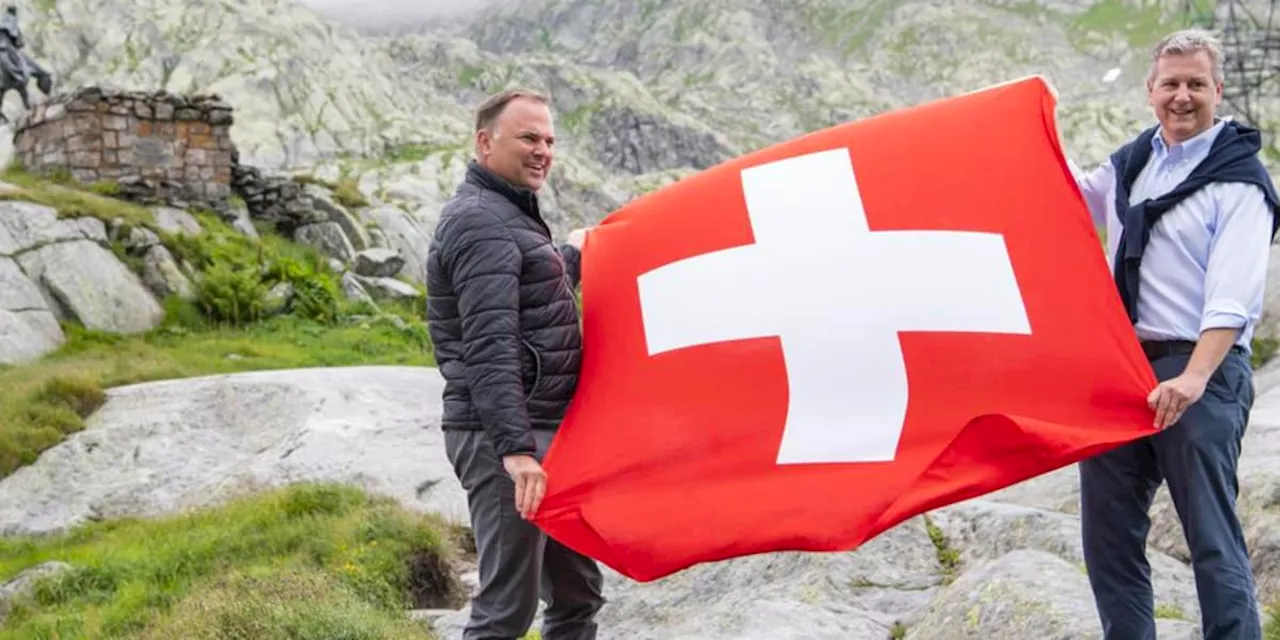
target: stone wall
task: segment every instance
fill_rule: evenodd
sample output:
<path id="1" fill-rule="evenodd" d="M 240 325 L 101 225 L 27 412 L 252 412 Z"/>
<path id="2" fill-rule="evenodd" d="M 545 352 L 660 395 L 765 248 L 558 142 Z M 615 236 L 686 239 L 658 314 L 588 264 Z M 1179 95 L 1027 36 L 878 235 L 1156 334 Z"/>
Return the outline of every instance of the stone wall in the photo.
<path id="1" fill-rule="evenodd" d="M 122 196 L 143 201 L 166 202 L 180 206 L 187 203 L 221 204 L 231 193 L 234 144 L 231 140 L 232 108 L 215 94 L 189 96 L 162 92 L 112 91 L 91 87 L 68 94 L 62 94 L 24 114 L 15 124 L 14 145 L 16 157 L 32 174 L 47 174 L 57 171 L 69 171 L 72 178 L 85 183 L 108 181 L 120 183 Z"/>
<path id="2" fill-rule="evenodd" d="M 313 200 L 303 192 L 303 185 L 288 176 L 266 175 L 257 167 L 236 164 L 232 170 L 232 190 L 245 201 L 251 218 L 268 222 L 280 233 L 291 238 L 298 229 L 317 222 L 324 222 L 329 218 L 316 210 Z"/>

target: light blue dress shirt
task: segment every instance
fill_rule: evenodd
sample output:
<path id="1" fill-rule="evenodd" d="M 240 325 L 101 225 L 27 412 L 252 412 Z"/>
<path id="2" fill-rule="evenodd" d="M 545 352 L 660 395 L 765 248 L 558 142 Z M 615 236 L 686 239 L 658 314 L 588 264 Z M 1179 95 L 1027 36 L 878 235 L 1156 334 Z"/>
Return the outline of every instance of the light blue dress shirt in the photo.
<path id="1" fill-rule="evenodd" d="M 1203 331 L 1216 328 L 1240 328 L 1236 343 L 1249 352 L 1251 339 L 1261 315 L 1270 248 L 1271 217 L 1261 188 L 1246 183 L 1212 183 L 1194 193 L 1164 214 L 1154 226 L 1141 265 L 1135 329 L 1140 340 L 1197 340 Z M 1220 121 L 1210 129 L 1186 141 L 1169 147 L 1160 135 L 1153 136 L 1151 157 L 1137 178 L 1130 193 L 1130 205 L 1171 192 L 1204 159 L 1224 123 Z M 1073 163 L 1069 164 L 1096 225 L 1107 224 L 1107 260 L 1114 273 L 1114 258 L 1123 227 L 1114 209 L 1116 170 L 1109 160 L 1090 173 L 1083 172 Z"/>

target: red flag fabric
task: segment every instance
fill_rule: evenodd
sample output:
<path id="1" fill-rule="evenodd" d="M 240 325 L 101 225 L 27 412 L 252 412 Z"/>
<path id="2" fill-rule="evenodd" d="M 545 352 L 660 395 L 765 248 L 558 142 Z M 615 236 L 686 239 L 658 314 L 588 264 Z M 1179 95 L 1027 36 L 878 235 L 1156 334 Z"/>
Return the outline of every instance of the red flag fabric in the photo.
<path id="1" fill-rule="evenodd" d="M 552 537 L 638 581 L 654 580 L 699 563 L 771 551 L 850 550 L 909 517 L 1028 479 L 1153 432 L 1154 417 L 1145 398 L 1157 382 L 1124 314 L 1089 216 L 1068 169 L 1056 135 L 1054 94 L 1041 78 L 1029 78 L 819 131 L 718 165 L 625 205 L 589 234 L 583 257 L 584 362 L 579 390 L 544 463 L 549 489 L 535 521 Z"/>

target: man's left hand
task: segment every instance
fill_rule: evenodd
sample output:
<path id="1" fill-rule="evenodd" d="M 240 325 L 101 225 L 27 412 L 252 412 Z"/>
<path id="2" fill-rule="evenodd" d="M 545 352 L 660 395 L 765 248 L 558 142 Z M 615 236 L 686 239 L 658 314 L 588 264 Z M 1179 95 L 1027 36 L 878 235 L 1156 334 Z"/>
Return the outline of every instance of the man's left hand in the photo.
<path id="1" fill-rule="evenodd" d="M 585 242 L 586 236 L 588 230 L 580 228 L 570 232 L 567 238 L 567 244 L 581 251 Z"/>
<path id="2" fill-rule="evenodd" d="M 1156 412 L 1155 421 L 1155 428 L 1163 429 L 1177 422 L 1188 408 L 1203 396 L 1208 379 L 1188 372 L 1183 374 L 1160 383 L 1151 393 L 1148 398 L 1148 404 Z"/>

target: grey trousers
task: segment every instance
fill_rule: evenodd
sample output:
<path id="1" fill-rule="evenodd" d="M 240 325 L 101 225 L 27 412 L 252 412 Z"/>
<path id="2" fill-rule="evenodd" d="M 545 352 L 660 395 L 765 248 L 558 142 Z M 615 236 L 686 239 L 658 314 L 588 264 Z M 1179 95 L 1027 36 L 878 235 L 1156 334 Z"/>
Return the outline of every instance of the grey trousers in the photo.
<path id="1" fill-rule="evenodd" d="M 547 604 L 541 631 L 542 640 L 594 640 L 598 629 L 593 619 L 604 603 L 602 575 L 595 561 L 573 551 L 548 537 L 533 524 L 521 518 L 514 505 L 515 484 L 505 470 L 485 431 L 449 430 L 445 432 L 446 453 L 468 497 L 472 528 L 477 546 L 479 569 L 479 588 L 471 603 L 470 618 L 463 633 L 463 640 L 517 640 L 526 634 L 535 617 L 540 596 Z M 534 430 L 538 461 L 542 460 L 553 437 L 553 432 Z"/>
<path id="2" fill-rule="evenodd" d="M 1254 396 L 1251 367 L 1244 353 L 1231 352 L 1212 377 L 1202 398 L 1186 410 L 1180 421 L 1158 433 L 1080 463 L 1081 507 L 1084 558 L 1106 640 L 1156 640 L 1150 569 L 1145 552 L 1150 523 L 1148 511 L 1161 480 L 1166 481 L 1190 550 L 1206 640 L 1261 640 L 1262 634 L 1250 561 L 1236 510 L 1238 459 Z M 1158 379 L 1165 380 L 1181 374 L 1190 355 L 1171 355 L 1151 362 Z"/>

